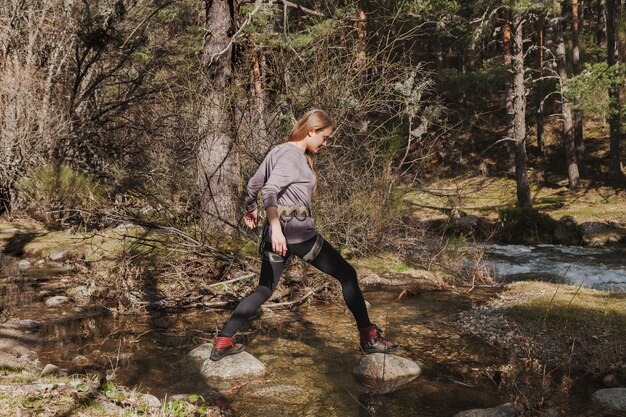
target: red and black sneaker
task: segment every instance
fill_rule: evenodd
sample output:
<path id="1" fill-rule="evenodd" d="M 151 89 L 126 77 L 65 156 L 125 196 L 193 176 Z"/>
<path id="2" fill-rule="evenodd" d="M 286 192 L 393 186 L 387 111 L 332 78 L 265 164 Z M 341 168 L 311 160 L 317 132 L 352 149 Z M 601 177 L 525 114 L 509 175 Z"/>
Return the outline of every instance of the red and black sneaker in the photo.
<path id="1" fill-rule="evenodd" d="M 211 352 L 210 359 L 216 362 L 226 356 L 233 355 L 241 352 L 244 350 L 244 346 L 240 344 L 233 344 L 233 337 L 228 337 L 218 336 L 217 340 Z"/>
<path id="2" fill-rule="evenodd" d="M 382 337 L 382 330 L 376 325 L 372 324 L 371 326 L 364 328 L 359 328 L 360 338 L 360 347 L 363 352 L 367 354 L 376 353 L 390 353 L 395 351 L 399 348 L 399 344 L 388 340 Z"/>

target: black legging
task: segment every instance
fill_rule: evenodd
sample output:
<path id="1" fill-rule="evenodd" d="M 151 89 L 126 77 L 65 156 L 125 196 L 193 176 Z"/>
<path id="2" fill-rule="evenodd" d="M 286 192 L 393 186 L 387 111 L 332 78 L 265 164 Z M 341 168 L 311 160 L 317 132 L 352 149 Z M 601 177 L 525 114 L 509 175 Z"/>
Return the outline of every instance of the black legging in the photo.
<path id="1" fill-rule="evenodd" d="M 272 262 L 263 255 L 260 276 L 260 282 L 254 292 L 241 301 L 220 333 L 220 336 L 233 337 L 237 331 L 250 317 L 254 315 L 261 304 L 270 298 L 279 281 L 287 260 L 292 254 L 302 258 L 310 251 L 316 240 L 316 236 L 304 242 L 287 245 L 287 255 L 281 256 L 282 262 Z M 363 328 L 371 325 L 363 296 L 358 284 L 356 270 L 324 239 L 319 255 L 310 263 L 321 271 L 330 275 L 340 281 L 345 302 L 352 313 L 359 327 Z"/>

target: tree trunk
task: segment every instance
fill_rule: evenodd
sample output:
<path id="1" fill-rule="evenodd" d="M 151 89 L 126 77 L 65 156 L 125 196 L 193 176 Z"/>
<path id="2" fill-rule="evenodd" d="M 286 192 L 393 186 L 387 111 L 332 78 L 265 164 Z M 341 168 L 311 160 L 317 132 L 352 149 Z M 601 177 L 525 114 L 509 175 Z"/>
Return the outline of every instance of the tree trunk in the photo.
<path id="1" fill-rule="evenodd" d="M 543 139 L 544 125 L 543 102 L 544 97 L 543 88 L 543 63 L 544 53 L 543 49 L 544 21 L 545 19 L 543 15 L 539 17 L 536 25 L 537 41 L 537 63 L 538 79 L 536 82 L 536 92 L 535 96 L 536 102 L 536 114 L 537 136 L 537 144 L 539 152 L 542 154 L 544 153 L 544 144 Z"/>
<path id="2" fill-rule="evenodd" d="M 515 146 L 515 170 L 517 189 L 518 206 L 522 207 L 532 207 L 529 181 L 527 173 L 526 132 L 525 118 L 526 112 L 526 101 L 525 96 L 523 50 L 523 20 L 520 13 L 515 13 L 513 17 L 513 27 L 514 33 L 513 42 L 514 52 L 512 56 L 512 64 L 514 72 L 513 93 L 513 135 Z"/>
<path id="3" fill-rule="evenodd" d="M 561 86 L 561 104 L 563 128 L 562 132 L 565 149 L 568 175 L 568 185 L 571 190 L 580 187 L 580 179 L 575 150 L 572 113 L 569 101 L 566 97 L 567 88 L 565 84 L 567 77 L 567 70 L 565 52 L 565 46 L 563 36 L 563 19 L 558 19 L 554 27 L 555 33 L 555 39 L 557 70 Z"/>
<path id="4" fill-rule="evenodd" d="M 366 15 L 365 10 L 361 8 L 359 11 L 359 16 L 358 20 L 355 24 L 356 34 L 357 32 L 356 63 L 356 68 L 359 73 L 359 77 L 362 85 L 366 84 L 367 71 L 366 70 L 367 55 L 366 48 Z M 359 118 L 359 134 L 364 136 L 368 134 L 369 121 L 367 112 L 360 111 L 358 116 Z"/>
<path id="5" fill-rule="evenodd" d="M 572 55 L 573 75 L 575 76 L 580 74 L 581 70 L 579 44 L 578 40 L 579 26 L 579 5 L 578 0 L 572 0 Z M 576 108 L 573 112 L 575 153 L 578 163 L 582 162 L 584 154 L 583 129 L 583 118 L 582 111 Z M 574 101 L 574 107 L 577 105 L 576 101 Z"/>
<path id="6" fill-rule="evenodd" d="M 610 159 L 609 174 L 612 179 L 623 179 L 620 146 L 621 122 L 620 117 L 620 109 L 621 111 L 619 84 L 616 79 L 609 85 L 609 105 L 610 147 Z M 619 16 L 620 0 L 607 0 L 607 62 L 609 66 L 613 66 L 617 64 L 619 59 L 618 52 L 617 32 L 619 25 Z"/>
<path id="7" fill-rule="evenodd" d="M 599 0 L 598 2 L 597 19 L 598 17 L 597 30 L 597 40 L 599 45 L 603 48 L 607 48 L 607 0 Z"/>
<path id="8" fill-rule="evenodd" d="M 512 62 L 511 51 L 511 33 L 510 10 L 509 8 L 504 8 L 503 17 L 503 38 L 504 62 L 506 67 L 511 67 Z M 513 101 L 513 97 L 514 93 L 512 84 L 509 77 L 507 77 L 507 83 L 505 87 L 505 109 L 507 113 L 507 138 L 514 138 L 513 125 L 514 116 Z M 507 160 L 507 172 L 515 172 L 515 168 L 516 164 L 515 160 L 516 150 L 516 146 L 511 142 L 507 142 L 509 150 L 509 156 Z"/>
<path id="9" fill-rule="evenodd" d="M 209 232 L 231 234 L 237 226 L 238 210 L 239 165 L 237 152 L 231 131 L 227 90 L 232 71 L 232 48 L 230 35 L 234 27 L 234 3 L 230 0 L 205 0 L 206 18 L 203 61 L 205 80 L 203 88 L 203 102 L 199 118 L 200 140 L 198 148 L 198 181 L 200 190 L 200 205 L 204 226 Z"/>

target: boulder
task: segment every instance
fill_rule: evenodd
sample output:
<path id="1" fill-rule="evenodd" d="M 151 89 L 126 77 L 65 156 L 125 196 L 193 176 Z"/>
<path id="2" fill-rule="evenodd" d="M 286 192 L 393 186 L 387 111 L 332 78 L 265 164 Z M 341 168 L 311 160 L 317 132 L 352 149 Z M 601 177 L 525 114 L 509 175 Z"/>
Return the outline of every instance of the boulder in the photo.
<path id="1" fill-rule="evenodd" d="M 555 228 L 554 235 L 556 243 L 567 245 L 580 245 L 582 242 L 582 235 L 581 230 L 574 216 L 562 216 L 558 221 Z"/>
<path id="2" fill-rule="evenodd" d="M 43 369 L 41 373 L 42 376 L 54 375 L 58 375 L 61 374 L 62 370 L 58 367 L 52 364 L 47 364 Z"/>
<path id="3" fill-rule="evenodd" d="M 92 360 L 87 357 L 82 355 L 77 355 L 79 356 L 74 357 L 71 362 L 75 366 L 79 368 L 83 368 L 92 367 L 94 364 Z"/>
<path id="4" fill-rule="evenodd" d="M 72 301 L 69 297 L 65 296 L 55 296 L 50 298 L 45 301 L 46 306 L 52 307 L 53 306 L 60 306 L 68 303 Z"/>
<path id="5" fill-rule="evenodd" d="M 482 409 L 477 409 L 467 410 L 456 414 L 454 417 L 516 417 L 517 413 L 513 405 L 509 403 L 492 408 Z"/>
<path id="6" fill-rule="evenodd" d="M 187 357 L 195 362 L 202 363 L 210 358 L 210 354 L 214 344 L 209 343 L 205 343 L 197 347 L 187 354 Z"/>
<path id="7" fill-rule="evenodd" d="M 582 236 L 583 244 L 589 246 L 600 246 L 609 244 L 613 244 L 626 241 L 626 228 L 613 224 L 597 222 L 586 222 L 580 224 Z"/>
<path id="8" fill-rule="evenodd" d="M 420 366 L 411 360 L 394 355 L 379 353 L 375 353 L 364 356 L 358 363 L 353 370 L 353 374 L 355 378 L 365 385 L 370 392 L 381 394 L 389 393 L 410 382 L 415 379 L 421 374 L 421 370 Z"/>
<path id="9" fill-rule="evenodd" d="M 9 353 L 3 352 L 0 351 L 0 368 L 2 369 L 15 370 L 19 370 L 25 368 L 24 364 L 18 357 L 13 355 Z"/>
<path id="10" fill-rule="evenodd" d="M 141 394 L 140 397 L 141 402 L 153 408 L 157 408 L 161 407 L 161 401 L 155 396 L 151 394 Z"/>
<path id="11" fill-rule="evenodd" d="M 256 377 L 265 375 L 266 371 L 265 367 L 260 361 L 250 354 L 246 352 L 242 352 L 238 354 L 225 357 L 218 361 L 214 361 L 207 359 L 203 362 L 200 373 L 207 381 L 216 380 L 225 380 Z M 205 344 L 210 346 L 212 350 L 212 344 Z M 204 349 L 208 349 L 207 345 Z"/>
<path id="12" fill-rule="evenodd" d="M 593 402 L 602 406 L 615 410 L 626 411 L 626 388 L 607 388 L 605 389 L 601 389 L 595 392 L 592 397 Z"/>

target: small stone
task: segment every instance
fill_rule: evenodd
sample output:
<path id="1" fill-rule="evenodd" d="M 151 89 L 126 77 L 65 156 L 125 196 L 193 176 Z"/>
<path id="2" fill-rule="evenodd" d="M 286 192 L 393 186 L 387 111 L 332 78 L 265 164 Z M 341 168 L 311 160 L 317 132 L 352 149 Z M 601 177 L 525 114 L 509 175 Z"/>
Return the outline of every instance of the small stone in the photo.
<path id="1" fill-rule="evenodd" d="M 613 374 L 609 374 L 605 376 L 604 376 L 602 381 L 605 386 L 610 388 L 617 387 L 618 383 L 617 377 Z"/>
<path id="2" fill-rule="evenodd" d="M 592 396 L 592 400 L 596 403 L 608 408 L 617 410 L 626 411 L 626 388 L 609 388 L 596 391 Z"/>
<path id="3" fill-rule="evenodd" d="M 70 298 L 66 296 L 55 296 L 50 298 L 45 301 L 45 304 L 50 307 L 63 305 L 68 303 L 72 301 L 71 300 Z"/>
<path id="4" fill-rule="evenodd" d="M 143 394 L 141 397 L 144 403 L 153 408 L 157 408 L 161 407 L 161 401 L 155 396 L 151 394 Z"/>
<path id="5" fill-rule="evenodd" d="M 30 268 L 31 266 L 31 262 L 25 259 L 23 259 L 18 262 L 18 267 L 20 270 L 24 270 Z"/>
<path id="6" fill-rule="evenodd" d="M 513 405 L 508 403 L 493 408 L 483 409 L 474 409 L 461 412 L 455 415 L 454 417 L 516 417 L 517 413 Z"/>
<path id="7" fill-rule="evenodd" d="M 61 373 L 61 369 L 58 367 L 52 364 L 47 364 L 43 369 L 41 373 L 42 376 L 54 375 L 58 375 Z"/>
<path id="8" fill-rule="evenodd" d="M 54 250 L 50 253 L 49 258 L 53 261 L 57 261 L 63 259 L 65 256 L 66 252 L 62 250 Z"/>

